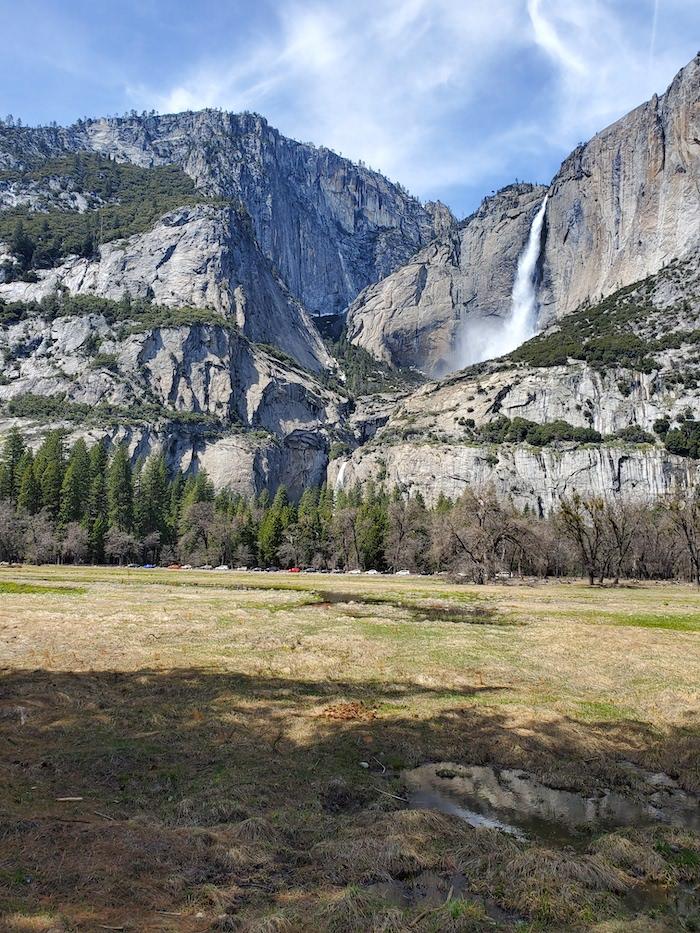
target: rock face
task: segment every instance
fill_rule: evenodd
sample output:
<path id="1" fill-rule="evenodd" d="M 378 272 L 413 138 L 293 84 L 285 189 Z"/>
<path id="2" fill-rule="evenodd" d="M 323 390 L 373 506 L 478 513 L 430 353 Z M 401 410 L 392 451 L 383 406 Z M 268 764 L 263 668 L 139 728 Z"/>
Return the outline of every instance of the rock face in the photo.
<path id="1" fill-rule="evenodd" d="M 295 494 L 324 480 L 329 448 L 349 407 L 346 399 L 322 387 L 309 373 L 279 361 L 229 326 L 207 325 L 150 328 L 123 335 L 98 314 L 47 320 L 36 316 L 3 330 L 0 342 L 6 361 L 6 384 L 0 387 L 0 400 L 20 400 L 28 396 L 61 399 L 50 424 L 64 424 L 72 435 L 127 443 L 135 458 L 163 449 L 172 467 L 187 470 L 205 467 L 218 485 L 254 493 L 286 481 Z M 45 419 L 21 418 L 18 424 L 38 441 L 46 429 Z M 101 340 L 99 357 L 90 357 L 89 342 L 97 335 Z"/>
<path id="2" fill-rule="evenodd" d="M 546 217 L 547 231 L 543 265 L 544 285 L 541 298 L 545 315 L 549 320 L 573 310 L 586 299 L 597 299 L 659 270 L 669 260 L 683 256 L 700 244 L 700 54 L 679 72 L 664 95 L 650 100 L 598 134 L 569 156 L 552 182 Z"/>
<path id="3" fill-rule="evenodd" d="M 501 445 L 497 448 L 465 445 L 404 443 L 385 447 L 375 446 L 364 449 L 348 461 L 334 461 L 329 468 L 329 482 L 336 482 L 341 467 L 343 471 L 339 486 L 345 488 L 382 476 L 390 488 L 397 486 L 406 494 L 421 494 L 428 505 L 434 505 L 441 494 L 452 499 L 457 498 L 467 487 L 482 488 L 492 485 L 500 496 L 511 500 L 519 510 L 527 507 L 541 515 L 549 514 L 562 497 L 574 494 L 605 496 L 620 495 L 626 499 L 645 501 L 697 483 L 697 466 L 695 462 L 656 449 L 645 451 L 618 446 L 583 447 L 571 445 L 556 450 L 549 448 L 539 450 L 525 445 Z"/>
<path id="4" fill-rule="evenodd" d="M 343 310 L 362 288 L 392 271 L 452 220 L 444 205 L 421 206 L 420 202 L 376 172 L 354 164 L 327 149 L 286 139 L 260 116 L 207 110 L 170 115 L 106 119 L 82 122 L 67 128 L 0 128 L 0 168 L 16 168 L 66 152 L 91 151 L 145 167 L 167 164 L 179 164 L 201 190 L 246 206 L 261 252 L 273 265 L 291 293 L 312 313 L 335 313 Z"/>
<path id="5" fill-rule="evenodd" d="M 303 365 L 315 371 L 333 368 L 333 363 L 311 319 L 299 302 L 293 298 L 260 252 L 245 217 L 233 209 L 200 205 L 168 213 L 147 233 L 101 246 L 97 260 L 72 258 L 57 268 L 43 273 L 37 283 L 14 282 L 0 285 L 0 298 L 7 300 L 38 300 L 62 286 L 74 294 L 93 294 L 117 300 L 127 291 L 134 298 L 152 299 L 158 304 L 173 307 L 187 306 L 214 309 L 236 324 L 244 335 L 254 341 L 276 345 Z"/>
<path id="6" fill-rule="evenodd" d="M 365 289 L 347 309 L 347 327 L 349 339 L 383 361 L 397 367 L 414 366 L 435 375 L 458 368 L 468 350 L 469 326 L 492 317 L 504 317 L 508 314 L 517 261 L 536 211 L 544 197 L 545 189 L 539 186 L 513 185 L 486 199 L 476 213 L 455 229 L 438 238 L 413 257 L 411 261 L 380 282 Z"/>
<path id="7" fill-rule="evenodd" d="M 565 161 L 550 185 L 538 274 L 541 323 L 547 323 L 575 309 L 585 300 L 596 300 L 659 270 L 667 261 L 687 255 L 700 244 L 700 59 L 698 55 L 676 77 L 666 93 L 635 109 L 573 152 Z M 546 189 L 515 185 L 484 201 L 479 211 L 455 232 L 434 242 L 386 279 L 366 289 L 349 307 L 348 328 L 351 340 L 382 360 L 397 366 L 414 366 L 434 375 L 461 366 L 473 331 L 484 317 L 507 315 L 517 259 L 525 244 L 536 202 L 541 202 Z"/>

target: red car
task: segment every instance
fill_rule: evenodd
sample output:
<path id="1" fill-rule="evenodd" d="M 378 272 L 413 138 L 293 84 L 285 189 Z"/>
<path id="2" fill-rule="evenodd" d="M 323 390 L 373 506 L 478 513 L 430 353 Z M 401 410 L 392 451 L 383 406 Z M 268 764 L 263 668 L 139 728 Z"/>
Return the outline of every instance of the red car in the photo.
<path id="1" fill-rule="evenodd" d="M 300 573 L 301 571 L 302 570 L 298 567 L 292 567 L 294 568 L 290 568 L 289 571 L 291 573 Z"/>

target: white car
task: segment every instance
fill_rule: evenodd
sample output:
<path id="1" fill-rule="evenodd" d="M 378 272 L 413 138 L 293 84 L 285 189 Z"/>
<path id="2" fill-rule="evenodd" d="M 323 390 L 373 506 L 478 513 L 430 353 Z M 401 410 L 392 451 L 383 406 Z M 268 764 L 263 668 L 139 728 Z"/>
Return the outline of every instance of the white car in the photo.
<path id="1" fill-rule="evenodd" d="M 358 575 L 362 573 L 362 571 L 361 570 L 356 568 L 357 569 L 352 569 L 348 571 L 347 570 L 348 574 L 353 575 Z"/>
<path id="2" fill-rule="evenodd" d="M 395 572 L 396 577 L 397 576 L 409 576 L 411 572 L 408 570 L 400 570 Z"/>
<path id="3" fill-rule="evenodd" d="M 222 564 L 214 568 L 218 571 L 227 571 L 229 570 L 229 566 L 225 564 Z"/>
<path id="4" fill-rule="evenodd" d="M 366 575 L 379 575 L 379 571 L 375 569 L 370 569 L 365 572 Z"/>

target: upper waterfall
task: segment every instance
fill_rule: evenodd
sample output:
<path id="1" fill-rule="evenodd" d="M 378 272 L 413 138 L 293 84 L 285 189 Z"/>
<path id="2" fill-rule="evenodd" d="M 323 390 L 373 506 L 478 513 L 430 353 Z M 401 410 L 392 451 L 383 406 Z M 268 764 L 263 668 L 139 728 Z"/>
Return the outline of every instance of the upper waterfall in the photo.
<path id="1" fill-rule="evenodd" d="M 467 330 L 464 357 L 461 365 L 467 365 L 507 354 L 535 335 L 537 331 L 537 270 L 542 244 L 542 232 L 548 198 L 546 195 L 532 222 L 525 248 L 519 257 L 511 297 L 510 315 L 505 319 L 490 319 L 476 322 Z"/>

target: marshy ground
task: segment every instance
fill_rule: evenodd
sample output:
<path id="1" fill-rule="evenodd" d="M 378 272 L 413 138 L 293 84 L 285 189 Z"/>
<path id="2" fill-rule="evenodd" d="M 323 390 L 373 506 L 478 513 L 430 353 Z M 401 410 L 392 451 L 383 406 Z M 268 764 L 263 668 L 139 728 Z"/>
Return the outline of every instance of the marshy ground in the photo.
<path id="1" fill-rule="evenodd" d="M 645 585 L 600 589 L 565 583 L 480 587 L 454 585 L 442 579 L 54 568 L 0 570 L 0 929 L 17 933 L 82 930 L 169 931 L 405 931 L 528 930 L 667 931 L 699 929 L 700 838 L 696 820 L 700 775 L 700 592 L 681 585 Z M 433 764 L 450 807 L 415 792 L 415 768 Z M 474 826 L 451 806 L 487 816 L 483 826 Z M 561 800 L 594 819 L 558 813 Z"/>

